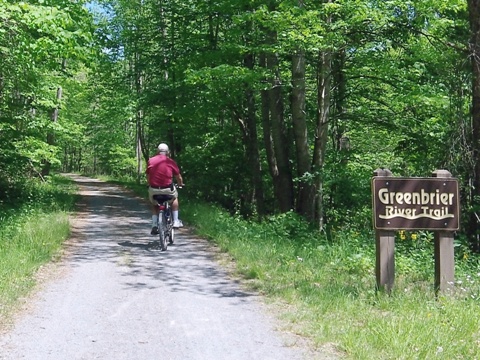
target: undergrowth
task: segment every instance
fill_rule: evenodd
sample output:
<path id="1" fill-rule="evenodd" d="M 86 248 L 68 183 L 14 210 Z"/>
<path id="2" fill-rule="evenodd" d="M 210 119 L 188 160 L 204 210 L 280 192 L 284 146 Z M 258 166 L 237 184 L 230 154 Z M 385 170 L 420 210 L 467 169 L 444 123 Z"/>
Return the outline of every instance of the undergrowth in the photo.
<path id="1" fill-rule="evenodd" d="M 272 217 L 261 223 L 251 222 L 227 215 L 223 210 L 209 206 L 190 203 L 183 205 L 183 219 L 193 225 L 198 234 L 206 237 L 234 259 L 238 274 L 248 280 L 249 285 L 273 301 L 279 300 L 287 305 L 281 315 L 291 330 L 309 337 L 320 347 L 324 344 L 335 344 L 338 354 L 353 359 L 472 359 L 480 357 L 478 302 L 480 275 L 474 255 L 466 257 L 457 251 L 456 268 L 456 285 L 451 292 L 438 295 L 434 292 L 433 234 L 423 232 L 398 232 L 396 242 L 396 275 L 395 286 L 391 295 L 375 291 L 375 244 L 373 231 L 338 228 L 329 236 L 312 229 L 293 212 Z"/>
<path id="2" fill-rule="evenodd" d="M 69 233 L 68 211 L 72 210 L 75 203 L 74 187 L 69 180 L 56 176 L 52 176 L 45 182 L 37 180 L 27 180 L 11 183 L 3 187 L 0 196 L 0 315 L 6 315 L 19 297 L 25 295 L 34 284 L 34 275 L 40 266 L 51 260 L 58 252 L 62 243 L 67 237 Z"/>

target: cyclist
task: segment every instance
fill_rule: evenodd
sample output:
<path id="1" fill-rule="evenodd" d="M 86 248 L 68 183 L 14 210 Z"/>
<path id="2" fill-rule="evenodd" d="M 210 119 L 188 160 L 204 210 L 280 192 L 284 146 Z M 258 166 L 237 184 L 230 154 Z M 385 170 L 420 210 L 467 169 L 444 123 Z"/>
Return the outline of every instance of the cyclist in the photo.
<path id="1" fill-rule="evenodd" d="M 183 223 L 179 218 L 179 211 L 178 194 L 173 182 L 174 177 L 178 186 L 183 186 L 183 180 L 178 165 L 174 160 L 170 158 L 170 153 L 168 145 L 164 143 L 158 144 L 158 153 L 148 160 L 146 172 L 147 180 L 149 187 L 148 192 L 150 201 L 152 205 L 152 226 L 151 235 L 158 235 L 158 213 L 159 215 L 158 202 L 152 198 L 155 195 L 161 194 L 166 195 L 171 195 L 173 199 L 171 206 L 174 221 L 173 226 L 175 228 L 183 227 Z"/>

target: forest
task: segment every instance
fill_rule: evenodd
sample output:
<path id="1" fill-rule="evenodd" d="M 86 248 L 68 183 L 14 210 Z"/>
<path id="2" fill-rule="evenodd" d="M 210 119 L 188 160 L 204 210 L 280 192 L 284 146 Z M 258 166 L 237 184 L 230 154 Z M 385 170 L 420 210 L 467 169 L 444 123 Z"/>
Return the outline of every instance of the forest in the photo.
<path id="1" fill-rule="evenodd" d="M 459 180 L 462 206 L 461 228 L 456 237 L 474 253 L 480 250 L 478 230 L 480 219 L 480 0 L 320 0 L 216 0 L 103 0 L 92 2 L 57 0 L 0 1 L 0 209 L 22 200 L 22 186 L 31 179 L 46 180 L 52 173 L 74 172 L 130 178 L 144 184 L 145 164 L 160 142 L 167 142 L 183 173 L 189 196 L 222 206 L 232 214 L 259 221 L 270 215 L 294 212 L 328 236 L 338 228 L 372 229 L 371 179 L 376 168 L 387 168 L 396 176 L 428 177 L 437 169 L 446 169 Z"/>

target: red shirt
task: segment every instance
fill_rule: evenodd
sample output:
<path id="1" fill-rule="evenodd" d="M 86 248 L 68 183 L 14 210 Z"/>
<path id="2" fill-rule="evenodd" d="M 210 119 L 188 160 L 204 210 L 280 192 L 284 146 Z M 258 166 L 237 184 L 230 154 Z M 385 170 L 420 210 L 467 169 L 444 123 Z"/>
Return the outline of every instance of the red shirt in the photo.
<path id="1" fill-rule="evenodd" d="M 148 160 L 146 172 L 148 174 L 149 184 L 152 187 L 166 187 L 172 184 L 172 178 L 180 173 L 178 166 L 175 161 L 163 154 L 158 154 Z"/>

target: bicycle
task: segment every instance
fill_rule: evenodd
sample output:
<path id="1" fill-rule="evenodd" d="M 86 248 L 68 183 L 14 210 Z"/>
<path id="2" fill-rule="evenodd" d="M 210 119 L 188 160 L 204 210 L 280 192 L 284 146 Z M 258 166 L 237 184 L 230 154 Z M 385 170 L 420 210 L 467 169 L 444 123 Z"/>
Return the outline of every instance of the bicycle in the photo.
<path id="1" fill-rule="evenodd" d="M 173 216 L 171 208 L 171 203 L 173 196 L 169 195 L 165 195 L 160 194 L 152 196 L 158 203 L 159 210 L 158 219 L 158 231 L 160 247 L 162 251 L 166 251 L 169 244 L 173 244 L 174 240 L 175 230 L 173 226 Z"/>

